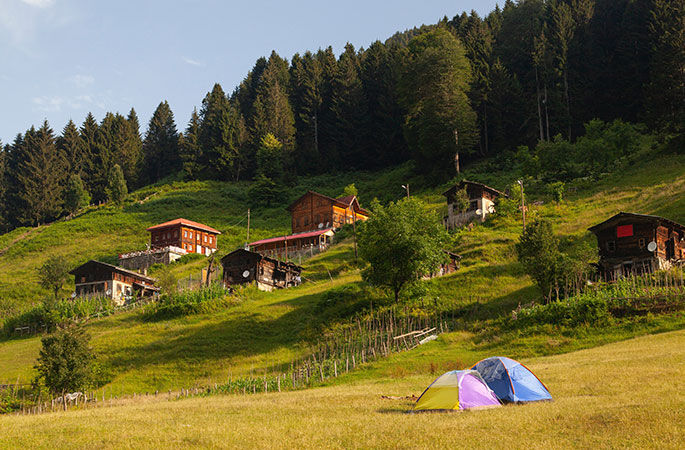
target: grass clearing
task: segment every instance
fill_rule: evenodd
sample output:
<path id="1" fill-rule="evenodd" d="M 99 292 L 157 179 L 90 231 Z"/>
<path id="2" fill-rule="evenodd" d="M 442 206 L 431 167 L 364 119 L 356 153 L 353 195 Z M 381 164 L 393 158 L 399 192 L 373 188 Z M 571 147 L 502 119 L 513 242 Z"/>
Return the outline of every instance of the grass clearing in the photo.
<path id="1" fill-rule="evenodd" d="M 560 448 L 680 448 L 685 437 L 682 406 L 685 402 L 685 330 L 642 337 L 591 349 L 561 355 L 522 360 L 547 384 L 555 400 L 550 402 L 459 413 L 405 414 L 412 407 L 409 400 L 381 400 L 380 395 L 399 396 L 418 394 L 437 376 L 427 373 L 400 378 L 388 377 L 302 391 L 244 396 L 222 396 L 172 401 L 150 398 L 123 400 L 118 406 L 34 416 L 0 416 L 0 448 L 72 448 L 76 447 L 121 448 L 153 448 L 172 447 L 195 448 L 432 448 L 460 447 L 496 449 L 525 448 L 541 449 Z"/>

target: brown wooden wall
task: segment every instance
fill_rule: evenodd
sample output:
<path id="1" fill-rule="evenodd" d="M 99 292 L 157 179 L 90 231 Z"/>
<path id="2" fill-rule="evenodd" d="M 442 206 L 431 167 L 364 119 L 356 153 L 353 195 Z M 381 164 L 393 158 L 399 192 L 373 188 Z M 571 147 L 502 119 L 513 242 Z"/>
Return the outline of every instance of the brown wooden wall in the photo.
<path id="1" fill-rule="evenodd" d="M 197 253 L 197 245 L 201 245 L 203 252 L 206 247 L 212 250 L 217 250 L 217 239 L 218 235 L 178 224 L 164 229 L 151 231 L 151 245 L 155 247 L 175 246 L 183 249 L 190 253 Z"/>
<path id="2" fill-rule="evenodd" d="M 319 224 L 323 224 L 322 228 L 339 228 L 347 223 L 352 223 L 355 216 L 354 207 L 344 208 L 340 206 L 330 199 L 313 193 L 308 193 L 297 202 L 293 206 L 291 210 L 291 224 L 293 233 L 312 231 L 319 229 Z M 367 220 L 367 216 L 358 212 L 356 212 L 356 220 Z"/>

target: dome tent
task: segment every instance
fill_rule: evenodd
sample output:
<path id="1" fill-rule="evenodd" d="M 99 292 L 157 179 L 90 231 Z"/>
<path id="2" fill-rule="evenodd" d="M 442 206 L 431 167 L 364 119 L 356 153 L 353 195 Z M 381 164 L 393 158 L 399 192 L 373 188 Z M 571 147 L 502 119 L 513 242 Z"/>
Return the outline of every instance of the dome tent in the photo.
<path id="1" fill-rule="evenodd" d="M 501 406 L 500 402 L 484 381 L 478 372 L 473 370 L 456 370 L 445 373 L 432 382 L 418 399 L 414 408 L 415 411 L 428 410 L 462 410 L 475 408 L 494 407 Z"/>
<path id="2" fill-rule="evenodd" d="M 479 362 L 472 367 L 472 369 L 478 371 L 484 380 L 502 402 L 509 402 L 513 403 L 552 400 L 552 397 L 546 387 L 527 367 L 515 360 L 505 357 L 490 357 Z"/>

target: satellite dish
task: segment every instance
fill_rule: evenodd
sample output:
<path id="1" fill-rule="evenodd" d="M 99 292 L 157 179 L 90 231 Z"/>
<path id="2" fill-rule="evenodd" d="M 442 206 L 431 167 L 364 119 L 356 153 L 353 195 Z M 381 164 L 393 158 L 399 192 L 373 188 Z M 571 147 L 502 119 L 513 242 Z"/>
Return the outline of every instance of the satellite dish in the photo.
<path id="1" fill-rule="evenodd" d="M 648 251 L 653 252 L 657 249 L 657 243 L 653 241 L 651 241 L 648 245 L 647 247 Z"/>
<path id="2" fill-rule="evenodd" d="M 324 225 L 323 223 L 319 223 L 318 226 L 319 229 L 322 229 Z"/>
<path id="3" fill-rule="evenodd" d="M 245 270 L 242 274 L 242 275 L 244 278 L 248 278 L 250 274 L 250 271 L 249 270 Z"/>
<path id="4" fill-rule="evenodd" d="M 480 216 L 481 214 L 482 216 L 482 211 L 481 209 L 477 209 L 476 212 L 476 214 Z"/>
<path id="5" fill-rule="evenodd" d="M 488 208 L 488 212 L 491 214 L 495 213 L 495 209 L 493 205 L 490 205 Z"/>
<path id="6" fill-rule="evenodd" d="M 110 289 L 109 288 L 106 292 L 106 295 L 110 295 L 112 294 L 112 290 Z"/>

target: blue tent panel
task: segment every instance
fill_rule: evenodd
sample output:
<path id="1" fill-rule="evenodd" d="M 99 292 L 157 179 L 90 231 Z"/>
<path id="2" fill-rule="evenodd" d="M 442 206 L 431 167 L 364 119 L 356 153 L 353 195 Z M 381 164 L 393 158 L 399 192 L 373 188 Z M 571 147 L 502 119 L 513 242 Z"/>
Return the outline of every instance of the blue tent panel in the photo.
<path id="1" fill-rule="evenodd" d="M 545 400 L 551 400 L 552 396 L 541 381 L 527 368 L 518 362 L 512 359 L 504 357 L 491 357 L 477 363 L 473 368 L 479 372 L 490 388 L 493 390 L 500 400 L 507 402 L 525 402 Z"/>

